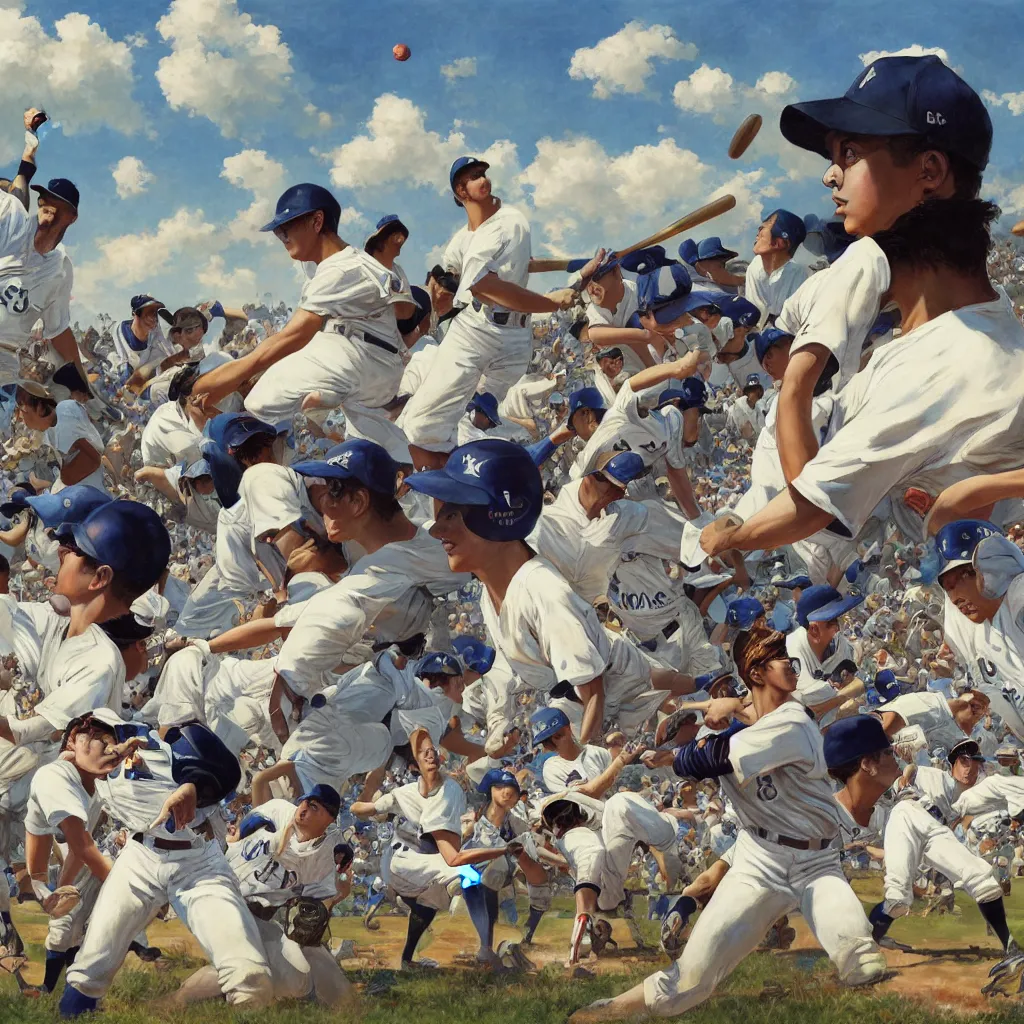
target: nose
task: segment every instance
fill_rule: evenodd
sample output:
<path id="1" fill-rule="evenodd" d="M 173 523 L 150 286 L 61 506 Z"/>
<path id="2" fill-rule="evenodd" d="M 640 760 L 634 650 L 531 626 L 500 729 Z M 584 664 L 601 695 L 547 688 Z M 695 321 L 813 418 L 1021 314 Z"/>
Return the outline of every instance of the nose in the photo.
<path id="1" fill-rule="evenodd" d="M 831 164 L 827 169 L 822 178 L 822 181 L 825 187 L 838 189 L 842 187 L 843 179 L 842 169 L 837 164 Z"/>

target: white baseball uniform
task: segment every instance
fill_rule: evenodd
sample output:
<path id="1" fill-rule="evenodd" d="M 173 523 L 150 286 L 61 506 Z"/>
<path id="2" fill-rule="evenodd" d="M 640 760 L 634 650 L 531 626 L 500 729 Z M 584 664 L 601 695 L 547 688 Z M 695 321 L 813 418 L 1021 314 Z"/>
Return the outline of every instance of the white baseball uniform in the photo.
<path id="1" fill-rule="evenodd" d="M 966 738 L 954 719 L 947 700 L 943 694 L 927 691 L 918 691 L 899 696 L 883 705 L 879 710 L 898 714 L 905 721 L 905 727 L 893 736 L 893 743 L 898 745 L 910 738 L 901 734 L 918 725 L 925 733 L 929 750 L 938 747 L 949 749 Z"/>
<path id="2" fill-rule="evenodd" d="M 69 399 L 56 404 L 56 424 L 44 432 L 44 441 L 63 457 L 67 456 L 76 442 L 84 441 L 99 455 L 103 454 L 106 444 L 90 418 L 84 406 L 74 400 Z M 102 465 L 93 472 L 77 482 L 95 487 L 102 492 L 107 493 Z M 58 477 L 51 489 L 55 494 L 65 486 Z"/>
<path id="3" fill-rule="evenodd" d="M 115 370 L 126 368 L 133 370 L 141 366 L 158 360 L 162 361 L 174 354 L 177 350 L 164 335 L 159 323 L 149 333 L 145 341 L 140 341 L 131 330 L 131 319 L 112 325 L 110 332 L 114 348 L 109 358 Z M 175 366 L 175 372 L 181 369 Z"/>
<path id="4" fill-rule="evenodd" d="M 183 460 L 190 464 L 200 458 L 203 439 L 202 433 L 179 403 L 169 401 L 152 411 L 143 428 L 141 439 L 142 460 L 145 465 L 163 468 L 171 466 Z"/>
<path id="5" fill-rule="evenodd" d="M 842 633 L 837 633 L 824 652 L 821 661 L 813 650 L 805 627 L 798 627 L 786 637 L 787 652 L 790 656 L 799 659 L 801 667 L 795 698 L 806 706 L 812 707 L 836 696 L 837 690 L 830 684 L 828 677 L 842 661 L 855 661 L 852 646 Z M 825 728 L 835 721 L 839 709 L 836 708 L 822 716 L 819 721 L 820 728 Z"/>
<path id="6" fill-rule="evenodd" d="M 624 294 L 615 309 L 611 310 L 599 305 L 590 297 L 589 293 L 585 293 L 586 303 L 585 314 L 589 328 L 600 327 L 624 328 L 633 314 L 639 309 L 637 285 L 635 281 L 623 278 Z M 645 365 L 631 345 L 621 345 L 624 371 L 631 375 L 643 369 Z M 603 347 L 597 342 L 593 342 L 599 347 Z"/>
<path id="7" fill-rule="evenodd" d="M 755 255 L 748 265 L 745 277 L 744 297 L 760 309 L 762 315 L 760 323 L 762 327 L 769 316 L 778 316 L 781 312 L 785 301 L 802 285 L 809 275 L 808 268 L 797 264 L 791 259 L 769 274 L 765 269 L 760 255 Z"/>
<path id="8" fill-rule="evenodd" d="M 465 307 L 455 318 L 440 345 L 429 372 L 404 409 L 403 426 L 410 443 L 424 449 L 443 452 L 453 448 L 456 425 L 474 391 L 491 392 L 500 402 L 528 368 L 533 346 L 530 315 L 490 306 L 474 299 L 470 289 L 490 273 L 525 288 L 528 284 L 531 247 L 529 223 L 519 211 L 504 205 L 473 232 L 462 228 L 450 245 L 445 258 L 461 276 L 455 303 Z"/>

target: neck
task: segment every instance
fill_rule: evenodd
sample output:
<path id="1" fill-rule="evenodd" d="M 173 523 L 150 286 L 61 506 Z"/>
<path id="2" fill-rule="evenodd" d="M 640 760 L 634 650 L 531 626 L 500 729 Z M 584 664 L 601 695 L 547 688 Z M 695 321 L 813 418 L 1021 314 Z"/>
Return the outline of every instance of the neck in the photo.
<path id="1" fill-rule="evenodd" d="M 752 408 L 756 405 L 757 399 L 754 393 L 749 393 L 746 399 L 748 406 Z"/>
<path id="2" fill-rule="evenodd" d="M 857 822 L 862 825 L 867 825 L 870 819 L 872 811 L 879 798 L 887 787 L 883 787 L 871 776 L 865 775 L 863 771 L 859 771 L 847 781 L 846 786 L 836 795 L 839 800 Z"/>
<path id="3" fill-rule="evenodd" d="M 318 244 L 313 255 L 310 256 L 310 261 L 318 265 L 331 256 L 343 250 L 348 247 L 348 243 L 335 234 L 327 233 L 323 233 L 318 238 Z"/>
<path id="4" fill-rule="evenodd" d="M 419 788 L 422 795 L 427 795 L 436 789 L 441 780 L 439 769 L 434 768 L 421 772 Z"/>
<path id="5" fill-rule="evenodd" d="M 321 832 L 315 832 L 305 829 L 296 822 L 294 826 L 296 838 L 301 842 L 305 842 L 324 834 Z"/>
<path id="6" fill-rule="evenodd" d="M 901 313 L 902 331 L 904 335 L 945 313 L 965 306 L 992 301 L 998 296 L 986 275 L 968 277 L 949 268 L 903 269 L 898 267 L 894 269 L 889 296 L 898 304 Z"/>
<path id="7" fill-rule="evenodd" d="M 761 254 L 762 263 L 765 270 L 769 275 L 790 261 L 791 257 L 790 253 L 784 249 L 776 250 L 773 249 L 767 253 Z"/>
<path id="8" fill-rule="evenodd" d="M 407 541 L 415 537 L 418 528 L 402 513 L 398 513 L 390 520 L 384 520 L 373 517 L 367 517 L 367 521 L 361 530 L 352 539 L 368 553 L 374 553 L 387 544 Z"/>
<path id="9" fill-rule="evenodd" d="M 582 480 L 576 496 L 576 502 L 579 507 L 589 519 L 594 519 L 600 517 L 600 510 L 592 514 L 591 510 L 595 504 L 593 500 L 594 496 L 591 492 L 594 486 L 591 477 L 587 476 Z"/>
<path id="10" fill-rule="evenodd" d="M 498 211 L 501 205 L 501 201 L 490 194 L 485 200 L 479 202 L 471 201 L 465 202 L 464 206 L 467 216 L 468 226 L 471 231 L 475 230 Z"/>
<path id="11" fill-rule="evenodd" d="M 88 794 L 92 795 L 94 793 L 97 776 L 82 769 L 75 764 L 83 786 Z"/>
<path id="12" fill-rule="evenodd" d="M 751 696 L 753 705 L 759 719 L 780 707 L 791 700 L 792 694 L 771 687 L 763 686 L 751 687 Z"/>
<path id="13" fill-rule="evenodd" d="M 121 614 L 125 614 L 129 609 L 121 603 L 115 601 L 104 592 L 85 602 L 72 605 L 70 613 L 70 627 L 67 634 L 68 638 L 84 634 L 92 625 L 104 622 Z"/>
<path id="14" fill-rule="evenodd" d="M 566 760 L 572 761 L 577 759 L 582 752 L 583 748 L 579 746 L 571 736 L 563 744 L 562 748 L 556 751 L 557 755 Z"/>
<path id="15" fill-rule="evenodd" d="M 63 231 L 55 226 L 38 226 L 34 238 L 34 247 L 39 254 L 44 255 L 54 250 L 60 243 Z"/>
<path id="16" fill-rule="evenodd" d="M 495 547 L 493 554 L 486 566 L 473 571 L 486 588 L 496 610 L 500 612 L 505 594 L 512 579 L 522 566 L 526 564 L 534 555 L 524 542 L 504 542 Z"/>
<path id="17" fill-rule="evenodd" d="M 620 280 L 615 286 L 611 286 L 605 290 L 604 300 L 605 299 L 604 307 L 614 313 L 618 306 L 624 296 L 625 289 L 623 284 Z"/>
<path id="18" fill-rule="evenodd" d="M 831 641 L 831 638 L 815 638 L 809 634 L 808 639 L 809 645 L 819 660 Z"/>
<path id="19" fill-rule="evenodd" d="M 488 821 L 500 829 L 507 816 L 507 811 L 492 801 L 488 807 L 486 813 L 486 817 Z"/>
<path id="20" fill-rule="evenodd" d="M 133 318 L 130 325 L 130 328 L 133 334 L 138 340 L 143 341 L 147 340 L 149 332 L 146 329 L 137 319 Z"/>

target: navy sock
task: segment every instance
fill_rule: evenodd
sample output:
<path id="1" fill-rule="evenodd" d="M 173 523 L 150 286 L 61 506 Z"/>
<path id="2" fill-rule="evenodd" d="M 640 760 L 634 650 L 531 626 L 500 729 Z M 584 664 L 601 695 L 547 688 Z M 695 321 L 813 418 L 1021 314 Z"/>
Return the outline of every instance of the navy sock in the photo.
<path id="1" fill-rule="evenodd" d="M 492 928 L 489 917 L 489 911 L 483 885 L 474 885 L 462 892 L 472 923 L 477 933 L 481 949 L 490 949 Z"/>
<path id="2" fill-rule="evenodd" d="M 868 919 L 873 927 L 872 936 L 875 942 L 878 942 L 881 938 L 885 936 L 894 919 L 883 911 L 884 903 L 879 903 L 869 912 Z"/>
<path id="3" fill-rule="evenodd" d="M 999 938 L 1005 951 L 1010 939 L 1010 934 L 1006 918 L 1004 902 L 1001 897 L 995 900 L 977 904 L 983 917 Z"/>
<path id="4" fill-rule="evenodd" d="M 48 993 L 53 991 L 67 962 L 67 951 L 47 951 L 46 956 L 44 981 L 43 986 Z"/>
<path id="5" fill-rule="evenodd" d="M 532 940 L 535 932 L 546 910 L 530 906 L 529 913 L 524 936 L 527 940 Z"/>
<path id="6" fill-rule="evenodd" d="M 407 939 L 402 955 L 402 962 L 411 962 L 414 958 L 416 948 L 420 940 L 432 922 L 436 914 L 436 910 L 419 904 L 417 900 L 408 898 L 404 901 L 410 906 L 410 915 L 408 921 Z"/>

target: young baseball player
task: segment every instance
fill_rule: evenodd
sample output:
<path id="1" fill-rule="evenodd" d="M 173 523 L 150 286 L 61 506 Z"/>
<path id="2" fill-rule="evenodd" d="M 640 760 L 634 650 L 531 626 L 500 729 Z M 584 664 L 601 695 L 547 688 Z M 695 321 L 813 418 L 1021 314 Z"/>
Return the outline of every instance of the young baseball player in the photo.
<path id="1" fill-rule="evenodd" d="M 273 991 L 270 972 L 255 923 L 239 893 L 237 881 L 212 834 L 208 818 L 241 779 L 237 758 L 205 727 L 193 724 L 159 732 L 120 726 L 118 736 L 138 732 L 146 742 L 119 771 L 96 783 L 97 796 L 110 817 L 125 824 L 131 835 L 101 889 L 82 946 L 70 971 L 60 1006 L 62 1016 L 76 1016 L 94 1010 L 118 971 L 133 937 L 165 903 L 172 902 L 185 926 L 195 935 L 217 972 L 221 989 L 231 1005 L 258 1006 L 270 1000 Z"/>
<path id="2" fill-rule="evenodd" d="M 753 248 L 754 257 L 746 270 L 744 297 L 758 307 L 761 315 L 758 326 L 772 326 L 787 300 L 808 277 L 808 269 L 793 262 L 793 257 L 806 236 L 806 229 L 802 218 L 787 210 L 777 209 L 768 215 L 758 228 Z"/>
<path id="3" fill-rule="evenodd" d="M 765 415 L 762 403 L 764 388 L 758 375 L 750 374 L 744 384 L 742 391 L 742 398 L 736 400 L 730 408 L 727 420 L 727 428 L 750 442 L 755 442 L 765 425 Z"/>
<path id="4" fill-rule="evenodd" d="M 507 856 L 505 844 L 489 849 L 462 849 L 461 819 L 466 807 L 464 793 L 459 784 L 441 772 L 439 755 L 427 729 L 415 729 L 409 741 L 420 778 L 375 799 L 352 803 L 349 811 L 358 817 L 369 817 L 380 814 L 395 814 L 400 816 L 390 848 L 382 860 L 381 873 L 384 879 L 403 899 L 410 908 L 407 938 L 401 959 L 402 969 L 437 966 L 434 961 L 414 959 L 416 947 L 439 909 L 449 905 L 448 886 L 461 877 L 460 867 Z"/>
<path id="5" fill-rule="evenodd" d="M 889 686 L 895 689 L 896 696 L 888 700 L 877 709 L 885 732 L 897 746 L 910 740 L 912 731 L 920 730 L 924 734 L 929 750 L 938 747 L 950 749 L 969 735 L 990 711 L 990 700 L 980 690 L 969 690 L 951 699 L 942 694 L 930 691 L 920 691 L 899 695 L 899 687 L 891 670 L 883 670 L 874 679 L 874 689 L 879 690 L 880 677 L 884 674 Z"/>
<path id="6" fill-rule="evenodd" d="M 675 771 L 685 777 L 718 778 L 741 823 L 733 863 L 694 928 L 680 959 L 614 1000 L 600 1000 L 572 1016 L 574 1024 L 627 1018 L 644 1013 L 673 1017 L 702 1002 L 747 953 L 753 950 L 778 916 L 799 907 L 815 935 L 832 958 L 845 985 L 864 985 L 879 980 L 886 970 L 885 961 L 871 937 L 870 927 L 858 900 L 842 872 L 835 842 L 839 832 L 837 808 L 828 782 L 820 732 L 794 697 L 798 678 L 786 651 L 784 635 L 759 627 L 737 640 L 735 657 L 741 678 L 751 693 L 754 723 L 745 728 L 734 725 L 704 743 L 693 742 L 676 750 Z M 712 720 L 721 720 L 717 709 L 708 710 Z"/>
<path id="7" fill-rule="evenodd" d="M 552 298 L 527 290 L 531 228 L 521 213 L 492 196 L 486 162 L 465 155 L 454 162 L 450 170 L 450 184 L 456 204 L 466 209 L 467 225 L 449 242 L 444 264 L 460 277 L 455 303 L 464 307 L 445 335 L 428 374 L 405 408 L 402 426 L 409 440 L 413 463 L 419 468 L 439 468 L 455 445 L 456 424 L 470 396 L 477 391 L 491 392 L 499 402 L 528 368 L 533 346 L 529 314 L 554 312 L 573 301 L 568 289 Z"/>

